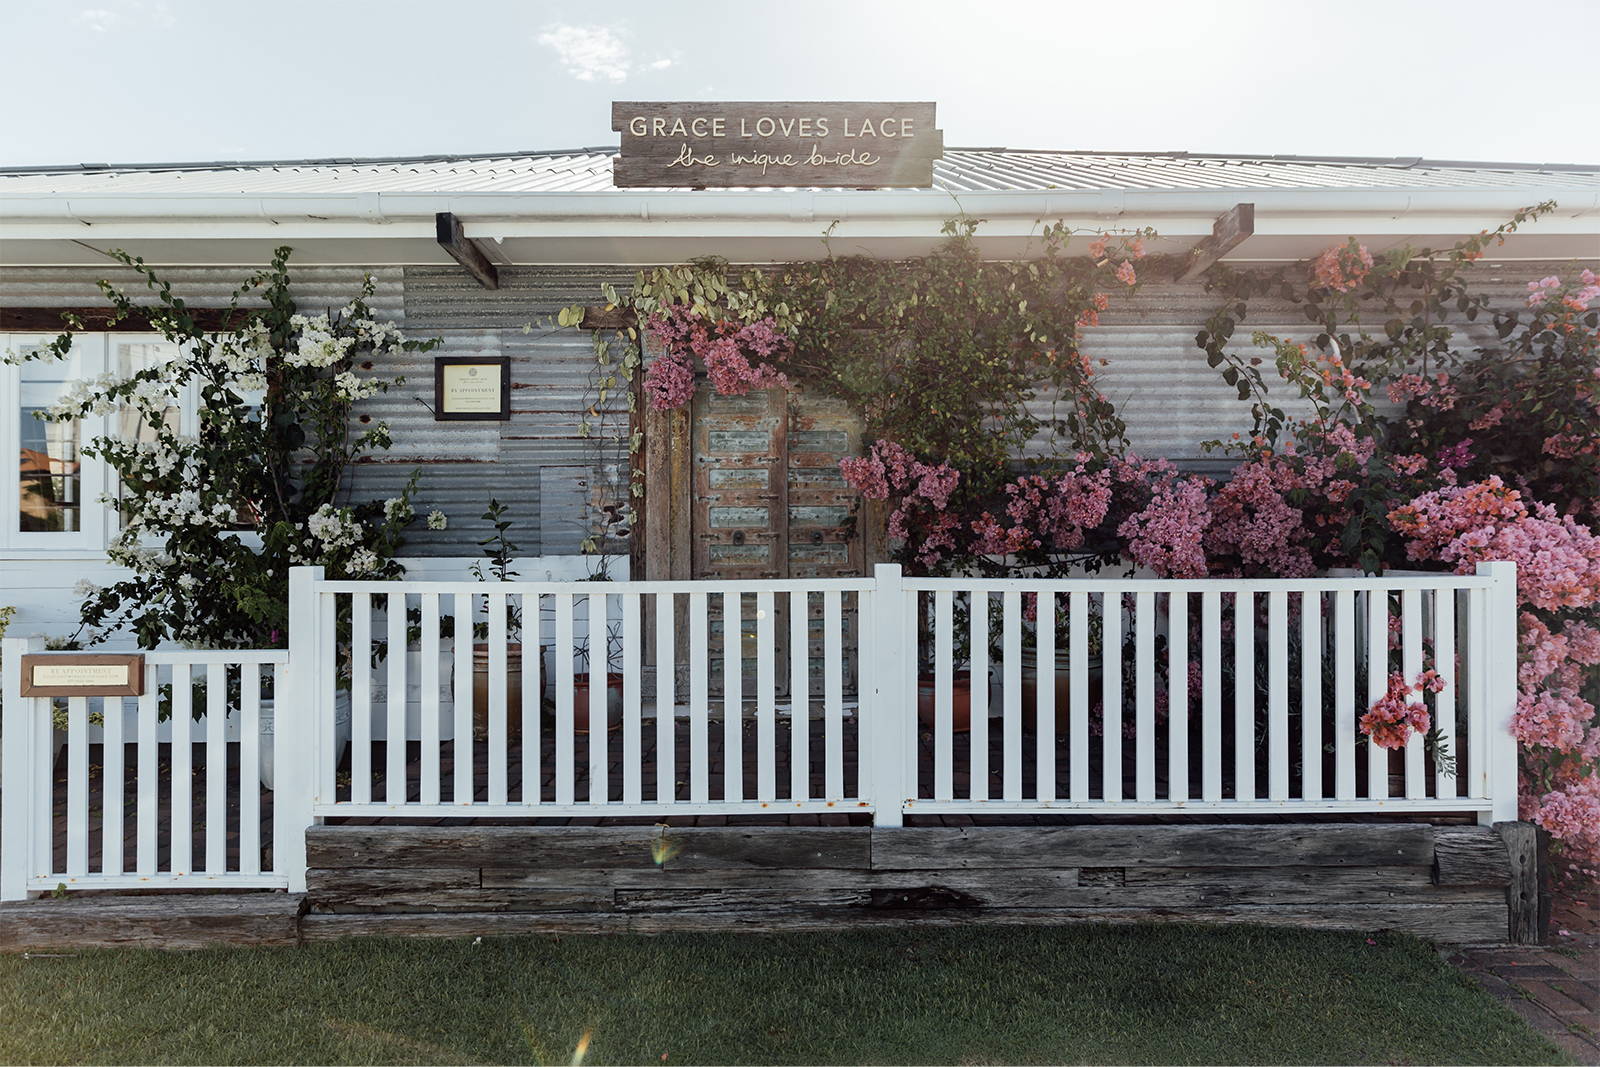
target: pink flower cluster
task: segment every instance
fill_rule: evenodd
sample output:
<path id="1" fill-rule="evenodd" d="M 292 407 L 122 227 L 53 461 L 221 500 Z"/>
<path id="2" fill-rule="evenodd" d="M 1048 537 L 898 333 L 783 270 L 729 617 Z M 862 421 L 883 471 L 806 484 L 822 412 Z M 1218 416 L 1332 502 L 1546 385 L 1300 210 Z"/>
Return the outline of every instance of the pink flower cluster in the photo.
<path id="1" fill-rule="evenodd" d="M 737 396 L 756 390 L 788 386 L 788 378 L 769 364 L 754 362 L 751 357 L 763 360 L 783 356 L 793 344 L 770 317 L 748 324 L 725 321 L 711 321 L 680 305 L 671 305 L 647 317 L 646 331 L 667 350 L 646 369 L 644 384 L 649 402 L 654 411 L 680 407 L 692 398 L 694 387 L 693 357 L 698 357 L 704 363 L 711 385 L 720 395 Z"/>
<path id="2" fill-rule="evenodd" d="M 1403 673 L 1395 672 L 1390 675 L 1387 691 L 1360 719 L 1359 728 L 1380 748 L 1391 749 L 1404 748 L 1413 733 L 1426 734 L 1431 725 L 1431 718 L 1420 696 L 1423 692 L 1440 692 L 1446 684 L 1434 670 L 1426 670 L 1414 684 L 1407 681 Z"/>
<path id="3" fill-rule="evenodd" d="M 1548 610 L 1588 607 L 1600 602 L 1600 539 L 1570 516 L 1558 516 L 1554 508 L 1535 501 L 1531 513 L 1518 491 L 1508 487 L 1495 475 L 1483 481 L 1424 494 L 1388 515 L 1391 525 L 1406 538 L 1408 559 L 1456 563 L 1458 573 L 1470 573 L 1479 562 L 1508 559 L 1518 564 L 1518 591 L 1526 603 Z"/>
<path id="4" fill-rule="evenodd" d="M 1053 481 L 1037 475 L 1026 475 L 1005 486 L 1008 499 L 1005 510 L 1010 525 L 1004 525 L 988 511 L 971 523 L 974 551 L 986 555 L 1006 555 L 1047 546 L 1059 551 L 1074 551 L 1083 548 L 1088 532 L 1099 526 L 1106 518 L 1112 499 L 1110 470 L 1089 471 L 1087 455 L 1079 454 L 1075 469 Z"/>
<path id="5" fill-rule="evenodd" d="M 645 371 L 643 385 L 649 406 L 652 410 L 663 411 L 681 407 L 692 399 L 695 388 L 695 373 L 690 357 L 684 353 L 670 350 L 651 361 Z"/>
<path id="6" fill-rule="evenodd" d="M 1317 286 L 1341 292 L 1347 292 L 1357 287 L 1370 271 L 1373 265 L 1373 258 L 1366 247 L 1357 243 L 1352 239 L 1348 244 L 1332 246 L 1321 253 L 1312 262 L 1313 280 Z"/>
<path id="7" fill-rule="evenodd" d="M 1289 504 L 1284 493 L 1305 484 L 1298 472 L 1286 461 L 1270 455 L 1239 464 L 1229 481 L 1219 487 L 1211 502 L 1212 520 L 1205 539 L 1207 551 L 1214 557 L 1237 559 L 1243 573 L 1288 577 L 1310 576 L 1316 570 L 1307 542 L 1313 532 L 1307 525 L 1302 510 Z"/>
<path id="8" fill-rule="evenodd" d="M 1600 872 L 1600 818 L 1600 774 L 1570 772 L 1559 776 L 1556 788 L 1532 797 L 1524 797 L 1522 814 L 1553 835 L 1560 842 L 1564 852 L 1577 861 L 1578 872 L 1594 879 Z"/>
<path id="9" fill-rule="evenodd" d="M 1387 386 L 1387 394 L 1392 403 L 1403 404 L 1415 400 L 1423 406 L 1442 412 L 1452 410 L 1459 401 L 1459 394 L 1448 373 L 1441 372 L 1430 378 L 1417 374 L 1407 374 L 1396 379 Z"/>
<path id="10" fill-rule="evenodd" d="M 1566 309 L 1572 311 L 1584 311 L 1596 298 L 1600 298 L 1600 280 L 1592 271 L 1585 269 L 1580 273 L 1578 286 L 1560 300 Z M 1551 297 L 1560 293 L 1563 283 L 1559 277 L 1553 275 L 1528 283 L 1527 306 L 1536 308 L 1545 304 Z"/>
<path id="11" fill-rule="evenodd" d="M 1183 477 L 1164 459 L 1149 463 L 1131 455 L 1115 464 L 1114 476 L 1118 483 L 1136 488 L 1147 487 L 1150 494 L 1146 504 L 1123 520 L 1116 529 L 1131 560 L 1161 577 L 1192 578 L 1207 576 L 1208 568 L 1202 541 L 1212 520 L 1207 493 L 1209 481 L 1199 476 Z"/>
<path id="12" fill-rule="evenodd" d="M 955 547 L 955 533 L 961 524 L 959 517 L 947 511 L 951 497 L 959 484 L 961 474 L 947 463 L 929 464 L 921 462 L 911 452 L 895 442 L 880 440 L 873 443 L 866 456 L 841 459 L 840 470 L 845 482 L 868 499 L 897 499 L 897 506 L 888 519 L 888 535 L 901 542 L 911 539 L 915 525 L 920 536 L 917 557 L 924 565 L 933 566 Z"/>

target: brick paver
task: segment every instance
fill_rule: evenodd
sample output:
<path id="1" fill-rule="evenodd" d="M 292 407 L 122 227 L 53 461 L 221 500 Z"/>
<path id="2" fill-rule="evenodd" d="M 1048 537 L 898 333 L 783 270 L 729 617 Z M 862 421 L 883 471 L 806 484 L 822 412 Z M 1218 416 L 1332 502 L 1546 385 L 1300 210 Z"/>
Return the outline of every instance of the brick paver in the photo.
<path id="1" fill-rule="evenodd" d="M 1584 895 L 1558 895 L 1554 905 L 1549 936 L 1544 945 L 1456 950 L 1449 958 L 1536 1029 L 1551 1038 L 1584 1065 L 1600 1065 L 1600 902 L 1590 890 Z"/>

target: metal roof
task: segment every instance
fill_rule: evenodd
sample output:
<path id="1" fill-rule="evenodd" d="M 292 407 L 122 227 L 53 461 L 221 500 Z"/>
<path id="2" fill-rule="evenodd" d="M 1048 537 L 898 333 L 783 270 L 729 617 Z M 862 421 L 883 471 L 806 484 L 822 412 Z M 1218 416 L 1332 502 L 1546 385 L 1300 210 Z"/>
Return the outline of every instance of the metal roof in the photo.
<path id="1" fill-rule="evenodd" d="M 1600 190 L 1600 165 L 1433 161 L 1417 158 L 1308 157 L 1016 150 L 1003 148 L 952 148 L 934 166 L 934 188 L 944 192 L 1082 190 L 1432 189 L 1436 190 L 1527 189 Z M 359 192 L 473 193 L 592 193 L 614 191 L 610 167 L 616 148 L 584 148 L 571 150 L 464 156 L 446 155 L 388 158 L 128 164 L 94 164 L 0 168 L 0 195 L 243 194 Z"/>

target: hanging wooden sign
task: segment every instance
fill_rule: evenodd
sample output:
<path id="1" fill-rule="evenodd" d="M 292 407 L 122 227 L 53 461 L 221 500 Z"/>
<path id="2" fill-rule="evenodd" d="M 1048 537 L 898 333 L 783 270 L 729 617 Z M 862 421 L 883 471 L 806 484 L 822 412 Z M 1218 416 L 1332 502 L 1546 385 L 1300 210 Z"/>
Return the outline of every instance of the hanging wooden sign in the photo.
<path id="1" fill-rule="evenodd" d="M 510 369 L 508 357 L 460 356 L 435 357 L 435 421 L 505 421 L 510 419 Z"/>
<path id="2" fill-rule="evenodd" d="M 141 696 L 144 691 L 144 655 L 131 653 L 27 654 L 22 657 L 20 696 L 32 697 Z"/>
<path id="3" fill-rule="evenodd" d="M 621 134 L 621 154 L 614 160 L 613 181 L 616 187 L 931 187 L 933 162 L 944 154 L 942 131 L 936 128 L 934 102 L 776 102 L 770 103 L 614 102 L 611 128 Z"/>

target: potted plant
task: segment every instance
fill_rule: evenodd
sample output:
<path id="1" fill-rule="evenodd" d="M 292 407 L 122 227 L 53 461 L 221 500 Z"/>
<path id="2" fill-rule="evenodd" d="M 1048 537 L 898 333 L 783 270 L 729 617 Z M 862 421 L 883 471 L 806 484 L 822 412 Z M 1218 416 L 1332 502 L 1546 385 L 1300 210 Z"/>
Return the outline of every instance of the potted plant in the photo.
<path id="1" fill-rule="evenodd" d="M 1056 606 L 1053 676 L 1050 683 L 1054 689 L 1054 717 L 1058 734 L 1070 729 L 1072 670 L 1067 612 L 1063 603 Z M 1037 657 L 1037 631 L 1033 628 L 1025 628 L 1023 638 L 1025 657 L 1021 677 L 1021 706 L 1024 723 L 1036 725 L 1040 681 Z M 1090 703 L 1101 699 L 1103 672 L 1103 626 L 1100 612 L 1088 611 L 1087 661 L 1084 667 L 1088 677 L 1087 688 Z"/>
<path id="2" fill-rule="evenodd" d="M 953 733 L 970 732 L 971 722 L 972 675 L 970 668 L 970 608 L 965 601 L 957 600 L 952 607 L 952 645 L 951 708 Z M 937 708 L 937 675 L 933 658 L 932 635 L 925 645 L 925 660 L 919 665 L 917 699 L 919 723 L 925 728 L 932 728 L 936 722 Z"/>
<path id="3" fill-rule="evenodd" d="M 508 538 L 513 523 L 506 515 L 507 507 L 492 497 L 482 517 L 492 523 L 492 532 L 477 543 L 486 550 L 488 568 L 483 560 L 475 560 L 470 571 L 478 581 L 506 582 L 518 576 L 511 563 L 518 546 Z M 507 633 L 505 686 L 507 711 L 506 722 L 508 740 L 515 741 L 521 737 L 521 716 L 515 713 L 522 703 L 523 646 L 521 640 L 523 613 L 515 600 L 507 603 Z M 490 668 L 489 627 L 487 621 L 474 621 L 472 625 L 473 645 L 473 728 L 475 740 L 487 739 L 490 696 Z"/>
<path id="4" fill-rule="evenodd" d="M 608 730 L 620 727 L 624 686 L 624 673 L 609 668 L 619 661 L 622 651 L 621 637 L 615 625 L 609 622 L 605 626 L 606 685 L 606 725 Z M 584 734 L 590 732 L 590 702 L 591 685 L 590 660 L 592 635 L 587 635 L 577 642 L 573 678 L 573 714 L 574 732 Z"/>

